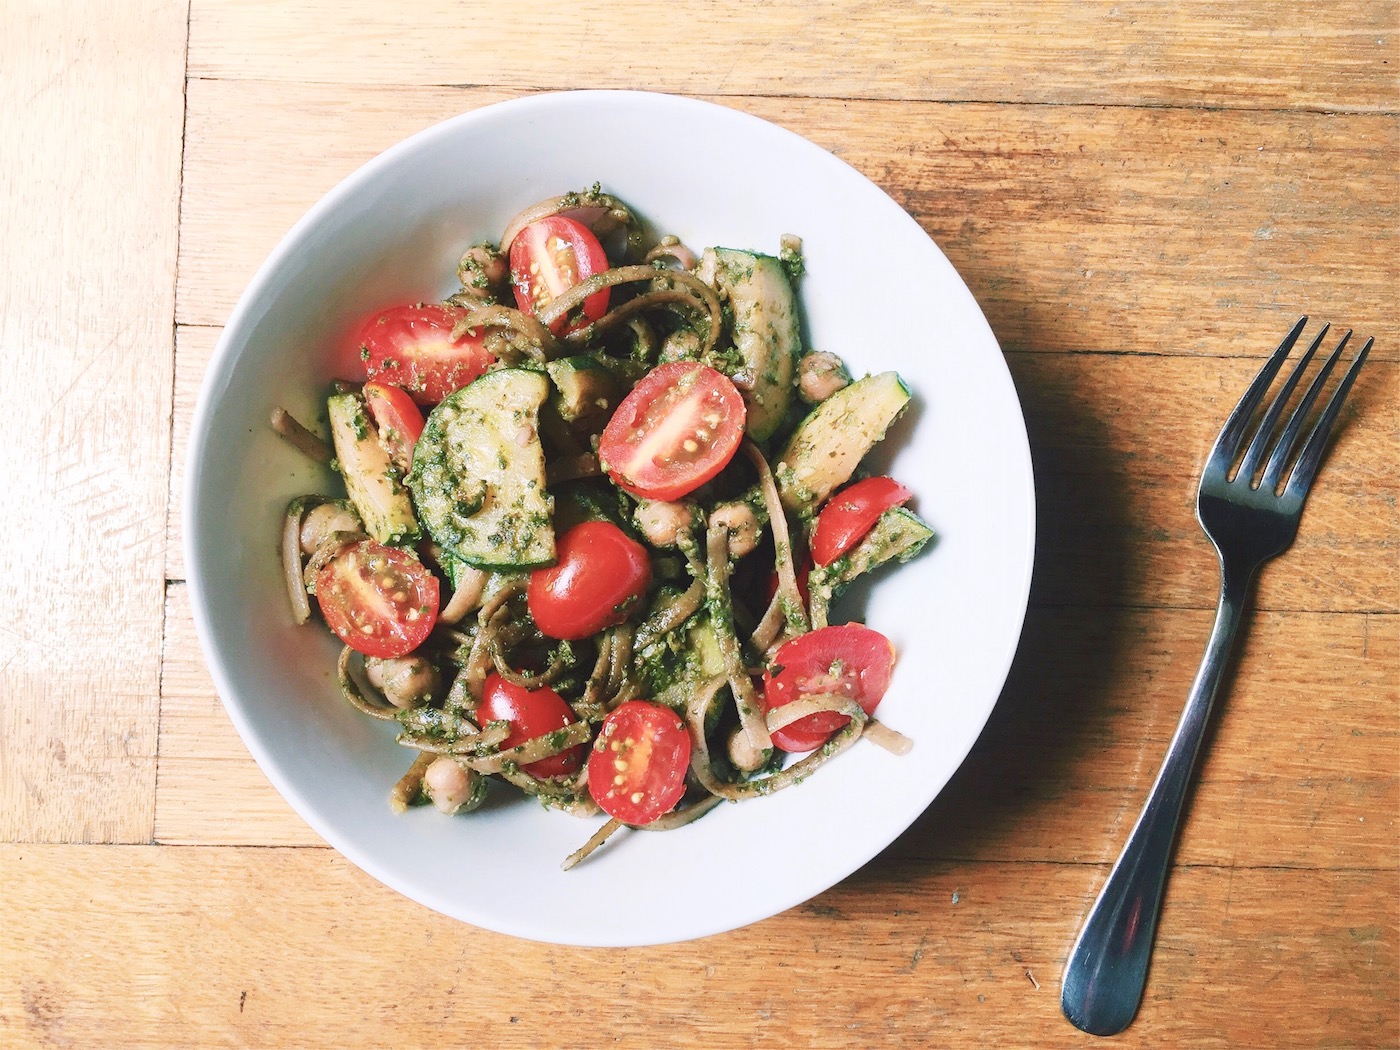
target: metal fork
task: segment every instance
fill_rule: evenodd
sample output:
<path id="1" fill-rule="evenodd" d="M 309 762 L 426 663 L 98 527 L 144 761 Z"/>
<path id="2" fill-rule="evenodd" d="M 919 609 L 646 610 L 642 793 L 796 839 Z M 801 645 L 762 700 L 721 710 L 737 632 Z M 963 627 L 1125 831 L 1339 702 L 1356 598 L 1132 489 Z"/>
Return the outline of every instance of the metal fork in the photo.
<path id="1" fill-rule="evenodd" d="M 1250 423 L 1309 319 L 1300 319 L 1261 370 L 1225 423 L 1203 471 L 1197 502 L 1197 519 L 1219 552 L 1221 590 L 1215 621 L 1203 660 L 1147 803 L 1072 948 L 1062 980 L 1062 1011 L 1078 1028 L 1095 1035 L 1116 1035 L 1130 1024 L 1140 1005 L 1173 846 L 1212 705 L 1230 655 L 1250 585 L 1262 564 L 1286 550 L 1295 538 L 1304 503 L 1319 468 L 1330 431 L 1374 340 L 1368 338 L 1312 427 L 1290 472 L 1286 471 L 1308 415 L 1352 334 L 1348 330 L 1308 387 L 1276 441 L 1271 440 L 1291 397 L 1329 329 L 1325 324 L 1250 434 Z M 1237 471 L 1230 469 L 1244 449 Z"/>

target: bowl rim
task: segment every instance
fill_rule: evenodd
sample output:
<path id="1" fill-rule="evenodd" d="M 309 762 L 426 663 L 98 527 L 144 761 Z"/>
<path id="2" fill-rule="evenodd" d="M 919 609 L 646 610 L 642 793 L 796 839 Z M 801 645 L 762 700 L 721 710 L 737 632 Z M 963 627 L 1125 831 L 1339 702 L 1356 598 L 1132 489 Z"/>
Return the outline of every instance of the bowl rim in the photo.
<path id="1" fill-rule="evenodd" d="M 235 346 L 270 284 L 314 229 L 355 190 L 427 143 L 477 121 L 509 114 L 527 117 L 532 111 L 560 105 L 603 106 L 612 104 L 651 105 L 721 114 L 727 119 L 763 126 L 764 132 L 792 140 L 866 182 L 873 191 L 889 198 L 885 191 L 852 165 L 797 133 L 761 117 L 714 102 L 681 95 L 636 90 L 602 89 L 539 92 L 476 107 L 425 127 L 362 163 L 325 192 L 286 232 L 258 268 L 226 320 L 202 380 L 191 421 L 185 463 L 181 540 L 191 612 L 204 660 L 223 708 L 265 777 L 314 832 L 367 874 L 411 899 L 458 919 L 511 936 L 557 944 L 633 946 L 668 943 L 717 934 L 773 916 L 810 898 L 811 893 L 777 909 L 764 905 L 727 922 L 659 939 L 620 939 L 611 943 L 594 938 L 544 937 L 504 925 L 486 926 L 427 899 L 382 864 L 376 854 L 340 832 L 262 746 L 257 729 L 238 697 L 220 651 L 215 645 L 209 601 L 197 546 L 201 509 L 198 495 L 210 424 L 236 361 Z M 1020 563 L 1015 625 L 995 676 L 1000 683 L 978 728 L 946 777 L 923 803 L 925 809 L 946 787 L 947 781 L 964 763 L 1001 696 L 1024 630 L 1036 547 L 1036 502 L 1033 464 L 1024 415 L 1001 347 L 960 273 L 947 264 L 985 325 L 999 354 L 997 362 L 1014 401 L 1020 429 L 1007 436 L 1024 471 L 1025 547 L 1006 556 Z M 829 889 L 874 858 L 893 842 L 893 837 L 868 855 L 860 854 L 824 884 Z M 896 207 L 942 257 L 941 249 L 896 201 Z"/>

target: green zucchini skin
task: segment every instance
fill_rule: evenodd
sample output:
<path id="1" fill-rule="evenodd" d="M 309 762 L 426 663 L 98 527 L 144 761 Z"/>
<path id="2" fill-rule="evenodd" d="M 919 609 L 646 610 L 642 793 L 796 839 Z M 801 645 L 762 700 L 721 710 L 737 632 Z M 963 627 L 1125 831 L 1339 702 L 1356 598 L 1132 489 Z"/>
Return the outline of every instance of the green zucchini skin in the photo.
<path id="1" fill-rule="evenodd" d="M 825 623 L 829 606 L 856 578 L 891 562 L 907 562 L 920 553 L 935 536 L 934 529 L 906 507 L 893 507 L 883 513 L 867 535 L 852 549 L 828 565 L 814 568 L 809 578 L 812 614 L 815 622 Z"/>
<path id="2" fill-rule="evenodd" d="M 556 559 L 551 498 L 546 490 L 544 457 L 538 434 L 539 411 L 550 391 L 550 382 L 542 372 L 524 369 L 504 369 L 487 374 L 449 396 L 431 412 L 416 446 L 408 482 L 425 528 L 435 541 L 460 561 L 484 569 L 521 569 L 550 564 Z"/>
<path id="3" fill-rule="evenodd" d="M 859 379 L 815 406 L 801 422 L 776 460 L 773 473 L 783 505 L 789 510 L 806 515 L 822 503 L 831 492 L 851 478 L 859 464 L 908 405 L 911 394 L 896 372 L 885 372 Z"/>
<path id="4" fill-rule="evenodd" d="M 587 354 L 549 361 L 546 368 L 555 388 L 550 400 L 566 424 L 579 425 L 594 432 L 600 431 L 626 392 L 624 385 L 612 371 L 595 357 Z"/>
<path id="5" fill-rule="evenodd" d="M 746 431 L 755 441 L 766 441 L 783 422 L 793 398 L 796 367 L 801 351 L 797 303 L 786 269 L 778 258 L 733 249 L 719 248 L 707 250 L 702 269 L 713 269 L 714 286 L 727 298 L 733 321 L 733 344 L 741 362 L 732 377 L 741 390 L 747 406 Z"/>

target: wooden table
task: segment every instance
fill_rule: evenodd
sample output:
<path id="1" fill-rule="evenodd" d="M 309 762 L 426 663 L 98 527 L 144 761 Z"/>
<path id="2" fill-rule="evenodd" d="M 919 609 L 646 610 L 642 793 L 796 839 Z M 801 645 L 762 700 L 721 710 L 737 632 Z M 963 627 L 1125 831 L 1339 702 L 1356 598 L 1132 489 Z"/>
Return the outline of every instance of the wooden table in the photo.
<path id="1" fill-rule="evenodd" d="M 1178 851 L 1145 1004 L 1122 1046 L 1400 1045 L 1400 750 L 1397 467 L 1400 29 L 1396 3 L 1012 3 L 884 5 L 844 1 L 422 5 L 409 17 L 367 0 L 143 0 L 60 4 L 18 0 L 0 12 L 0 341 L 5 357 L 7 563 L 0 634 L 0 1043 L 9 1046 L 953 1046 L 1090 1046 L 1059 1014 L 1059 975 L 1073 937 L 1146 794 L 1200 656 L 1215 602 L 1214 557 L 1192 518 L 1193 489 L 1210 440 L 1259 359 L 1303 311 L 1355 326 L 1378 340 L 1291 553 L 1267 569 Z M 400 138 L 453 114 L 540 89 L 642 87 L 718 100 L 800 132 L 865 172 L 913 214 L 965 276 L 999 338 L 1024 404 L 1037 465 L 1040 541 L 1030 612 L 1011 680 L 974 753 L 941 798 L 882 856 L 810 903 L 754 927 L 693 943 L 637 950 L 583 950 L 517 942 L 440 917 L 380 886 L 319 841 L 274 792 L 241 745 L 211 688 L 191 626 L 179 539 L 183 460 L 191 407 L 220 326 L 260 261 L 299 215 L 344 175 Z"/>

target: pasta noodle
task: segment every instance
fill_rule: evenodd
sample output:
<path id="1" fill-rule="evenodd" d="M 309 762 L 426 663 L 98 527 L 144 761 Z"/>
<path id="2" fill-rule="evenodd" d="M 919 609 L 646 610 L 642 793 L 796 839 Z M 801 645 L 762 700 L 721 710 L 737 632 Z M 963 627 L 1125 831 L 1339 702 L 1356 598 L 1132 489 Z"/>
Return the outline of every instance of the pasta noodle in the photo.
<path id="1" fill-rule="evenodd" d="M 487 779 L 508 783 L 553 809 L 610 819 L 563 863 L 571 869 L 623 828 L 659 831 L 684 827 L 724 802 L 762 797 L 793 786 L 863 737 L 898 755 L 913 743 L 871 717 L 893 668 L 893 646 L 864 625 L 825 626 L 830 599 L 852 577 L 889 559 L 879 529 L 906 528 L 887 548 L 905 559 L 923 545 L 911 513 L 895 521 L 888 504 L 837 513 L 792 482 L 845 462 L 844 474 L 823 479 L 827 493 L 845 482 L 861 455 L 822 451 L 853 440 L 815 408 L 798 416 L 803 355 L 793 269 L 776 257 L 727 249 L 694 252 L 675 237 L 652 238 L 629 207 L 596 187 L 532 204 L 510 221 L 500 244 L 473 244 L 458 266 L 462 288 L 440 306 L 392 307 L 360 330 L 364 376 L 338 384 L 328 403 L 334 448 L 279 408 L 272 427 L 309 458 L 338 468 L 349 499 L 310 494 L 292 502 L 283 518 L 280 549 L 293 620 L 300 625 L 318 614 L 345 643 L 336 667 L 340 692 L 359 713 L 397 725 L 397 741 L 415 756 L 389 795 L 395 811 L 430 800 L 449 813 L 475 809 Z M 833 520 L 842 537 L 820 570 L 823 589 L 807 596 L 807 567 Z M 785 238 L 783 260 L 799 250 Z"/>

